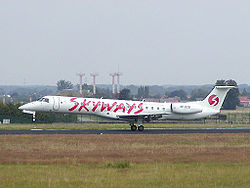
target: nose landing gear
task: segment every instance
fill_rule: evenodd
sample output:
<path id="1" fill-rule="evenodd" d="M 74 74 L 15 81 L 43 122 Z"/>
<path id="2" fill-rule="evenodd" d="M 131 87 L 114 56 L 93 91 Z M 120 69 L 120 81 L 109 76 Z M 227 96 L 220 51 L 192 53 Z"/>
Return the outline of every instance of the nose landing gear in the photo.
<path id="1" fill-rule="evenodd" d="M 33 112 L 32 117 L 32 121 L 35 122 L 36 120 L 36 112 Z"/>

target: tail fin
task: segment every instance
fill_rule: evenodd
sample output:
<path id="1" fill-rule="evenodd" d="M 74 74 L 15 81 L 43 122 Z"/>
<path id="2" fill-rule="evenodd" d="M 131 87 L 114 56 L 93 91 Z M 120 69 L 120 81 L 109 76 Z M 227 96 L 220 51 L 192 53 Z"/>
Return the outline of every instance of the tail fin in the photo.
<path id="1" fill-rule="evenodd" d="M 211 108 L 215 110 L 220 110 L 227 94 L 230 89 L 235 88 L 235 86 L 215 86 L 211 92 L 208 95 L 202 102 L 205 107 Z"/>

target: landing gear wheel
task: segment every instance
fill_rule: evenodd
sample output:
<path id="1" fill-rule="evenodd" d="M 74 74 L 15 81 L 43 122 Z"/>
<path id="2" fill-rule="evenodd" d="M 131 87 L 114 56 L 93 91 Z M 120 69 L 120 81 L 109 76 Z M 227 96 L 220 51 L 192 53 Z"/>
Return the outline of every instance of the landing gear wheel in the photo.
<path id="1" fill-rule="evenodd" d="M 138 126 L 138 130 L 141 131 L 145 130 L 144 129 L 144 127 L 145 126 L 142 125 Z"/>
<path id="2" fill-rule="evenodd" d="M 131 131 L 136 131 L 137 129 L 138 128 L 134 125 L 131 126 Z"/>

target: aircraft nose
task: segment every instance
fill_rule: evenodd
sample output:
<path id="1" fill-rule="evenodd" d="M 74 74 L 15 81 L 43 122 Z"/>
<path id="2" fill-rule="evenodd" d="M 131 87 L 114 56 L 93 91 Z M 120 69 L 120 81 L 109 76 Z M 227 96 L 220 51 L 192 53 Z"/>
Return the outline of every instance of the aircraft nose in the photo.
<path id="1" fill-rule="evenodd" d="M 18 110 L 24 110 L 24 106 L 26 105 L 21 105 L 23 106 L 19 106 Z"/>
<path id="2" fill-rule="evenodd" d="M 29 103 L 27 104 L 25 104 L 19 107 L 18 109 L 21 110 L 31 110 L 32 105 Z"/>

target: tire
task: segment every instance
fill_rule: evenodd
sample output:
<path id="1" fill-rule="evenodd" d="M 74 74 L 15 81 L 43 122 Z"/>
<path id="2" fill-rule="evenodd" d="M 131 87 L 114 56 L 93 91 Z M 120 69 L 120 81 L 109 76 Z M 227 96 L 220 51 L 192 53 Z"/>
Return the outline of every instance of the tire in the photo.
<path id="1" fill-rule="evenodd" d="M 131 131 L 136 131 L 137 129 L 138 128 L 134 125 L 131 126 Z"/>
<path id="2" fill-rule="evenodd" d="M 138 126 L 138 130 L 141 131 L 145 130 L 144 129 L 144 127 L 145 126 L 142 125 Z"/>

